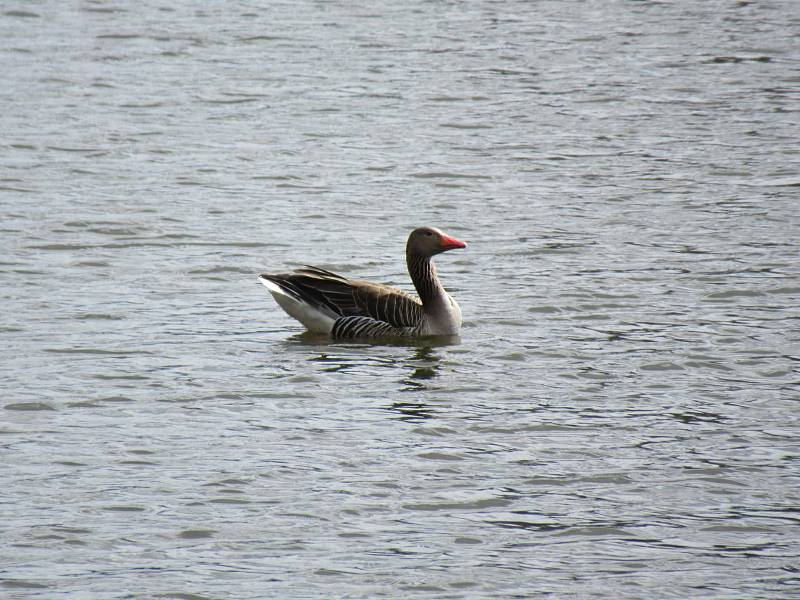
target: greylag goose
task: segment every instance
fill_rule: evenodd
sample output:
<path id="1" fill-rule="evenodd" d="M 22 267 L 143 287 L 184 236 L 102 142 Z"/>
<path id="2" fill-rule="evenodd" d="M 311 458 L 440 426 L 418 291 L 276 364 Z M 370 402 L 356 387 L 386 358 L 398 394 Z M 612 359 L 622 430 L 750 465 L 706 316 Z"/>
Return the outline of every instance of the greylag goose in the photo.
<path id="1" fill-rule="evenodd" d="M 328 334 L 335 338 L 373 338 L 377 337 L 455 335 L 459 333 L 462 321 L 460 307 L 443 288 L 431 259 L 435 255 L 449 250 L 467 247 L 465 243 L 431 227 L 420 227 L 410 233 L 406 247 L 407 268 L 420 298 L 416 298 L 398 289 L 380 284 L 351 279 L 317 267 L 307 266 L 288 273 L 258 275 L 260 282 L 265 285 L 281 308 L 304 325 L 310 332 Z"/>

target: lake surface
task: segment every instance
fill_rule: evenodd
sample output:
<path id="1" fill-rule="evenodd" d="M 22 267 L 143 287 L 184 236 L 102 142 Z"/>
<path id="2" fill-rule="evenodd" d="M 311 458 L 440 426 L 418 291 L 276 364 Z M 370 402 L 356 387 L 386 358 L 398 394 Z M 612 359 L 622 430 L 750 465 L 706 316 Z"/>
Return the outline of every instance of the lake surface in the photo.
<path id="1" fill-rule="evenodd" d="M 0 536 L 0 594 L 4 598 L 454 598 L 798 598 L 800 589 L 800 20 L 797 2 L 286 2 L 42 2 L 5 2 L 0 15 L 0 309 Z M 370 344 L 308 339 L 258 283 L 255 275 L 308 263 L 410 289 L 402 252 L 410 228 L 437 225 L 470 245 L 436 260 L 443 280 L 462 307 L 466 322 L 457 343 Z"/>

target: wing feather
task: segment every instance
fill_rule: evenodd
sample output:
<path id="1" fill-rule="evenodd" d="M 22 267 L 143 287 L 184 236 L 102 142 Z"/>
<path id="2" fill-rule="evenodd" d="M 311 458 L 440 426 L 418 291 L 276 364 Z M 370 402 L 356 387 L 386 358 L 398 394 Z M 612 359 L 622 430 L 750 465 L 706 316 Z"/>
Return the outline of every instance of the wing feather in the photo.
<path id="1" fill-rule="evenodd" d="M 367 316 L 348 316 L 337 319 L 334 324 L 331 333 L 332 337 L 343 339 L 371 338 L 382 337 L 397 337 L 409 335 L 413 329 L 399 327 L 395 327 L 386 322 L 377 320 Z"/>
<path id="2" fill-rule="evenodd" d="M 278 285 L 297 298 L 336 317 L 368 317 L 373 320 L 385 323 L 394 328 L 417 327 L 422 320 L 423 316 L 421 301 L 393 287 L 364 281 L 352 280 L 343 276 L 321 268 L 307 265 L 290 273 L 266 274 L 261 276 Z M 360 322 L 356 325 L 363 326 L 365 322 Z"/>
<path id="3" fill-rule="evenodd" d="M 393 287 L 362 281 L 351 281 L 355 290 L 354 299 L 364 315 L 380 321 L 386 322 L 395 327 L 416 327 L 421 322 L 423 315 L 422 306 L 419 300 Z"/>

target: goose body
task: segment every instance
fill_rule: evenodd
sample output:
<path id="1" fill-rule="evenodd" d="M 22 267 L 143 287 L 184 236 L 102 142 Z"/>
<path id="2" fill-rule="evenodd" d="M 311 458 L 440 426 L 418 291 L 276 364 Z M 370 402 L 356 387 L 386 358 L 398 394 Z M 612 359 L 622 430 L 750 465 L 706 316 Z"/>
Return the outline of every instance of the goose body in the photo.
<path id="1" fill-rule="evenodd" d="M 311 332 L 330 335 L 335 338 L 359 338 L 458 335 L 462 321 L 460 308 L 453 298 L 443 288 L 431 259 L 435 255 L 448 250 L 467 247 L 465 243 L 431 227 L 420 227 L 410 233 L 406 247 L 406 257 L 408 269 L 419 297 L 412 296 L 398 289 L 381 284 L 351 279 L 318 267 L 306 266 L 289 273 L 259 275 L 260 282 L 265 285 L 281 308 L 288 314 L 300 322 Z"/>

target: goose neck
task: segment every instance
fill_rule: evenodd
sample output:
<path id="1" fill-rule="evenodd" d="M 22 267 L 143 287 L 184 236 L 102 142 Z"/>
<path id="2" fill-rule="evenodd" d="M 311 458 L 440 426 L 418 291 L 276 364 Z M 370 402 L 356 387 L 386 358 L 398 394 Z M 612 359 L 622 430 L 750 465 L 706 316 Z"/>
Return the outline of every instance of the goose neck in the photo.
<path id="1" fill-rule="evenodd" d="M 436 269 L 430 257 L 414 253 L 410 251 L 407 254 L 407 262 L 408 270 L 415 288 L 424 307 L 430 307 L 443 300 L 445 295 L 444 290 L 439 280 Z"/>

